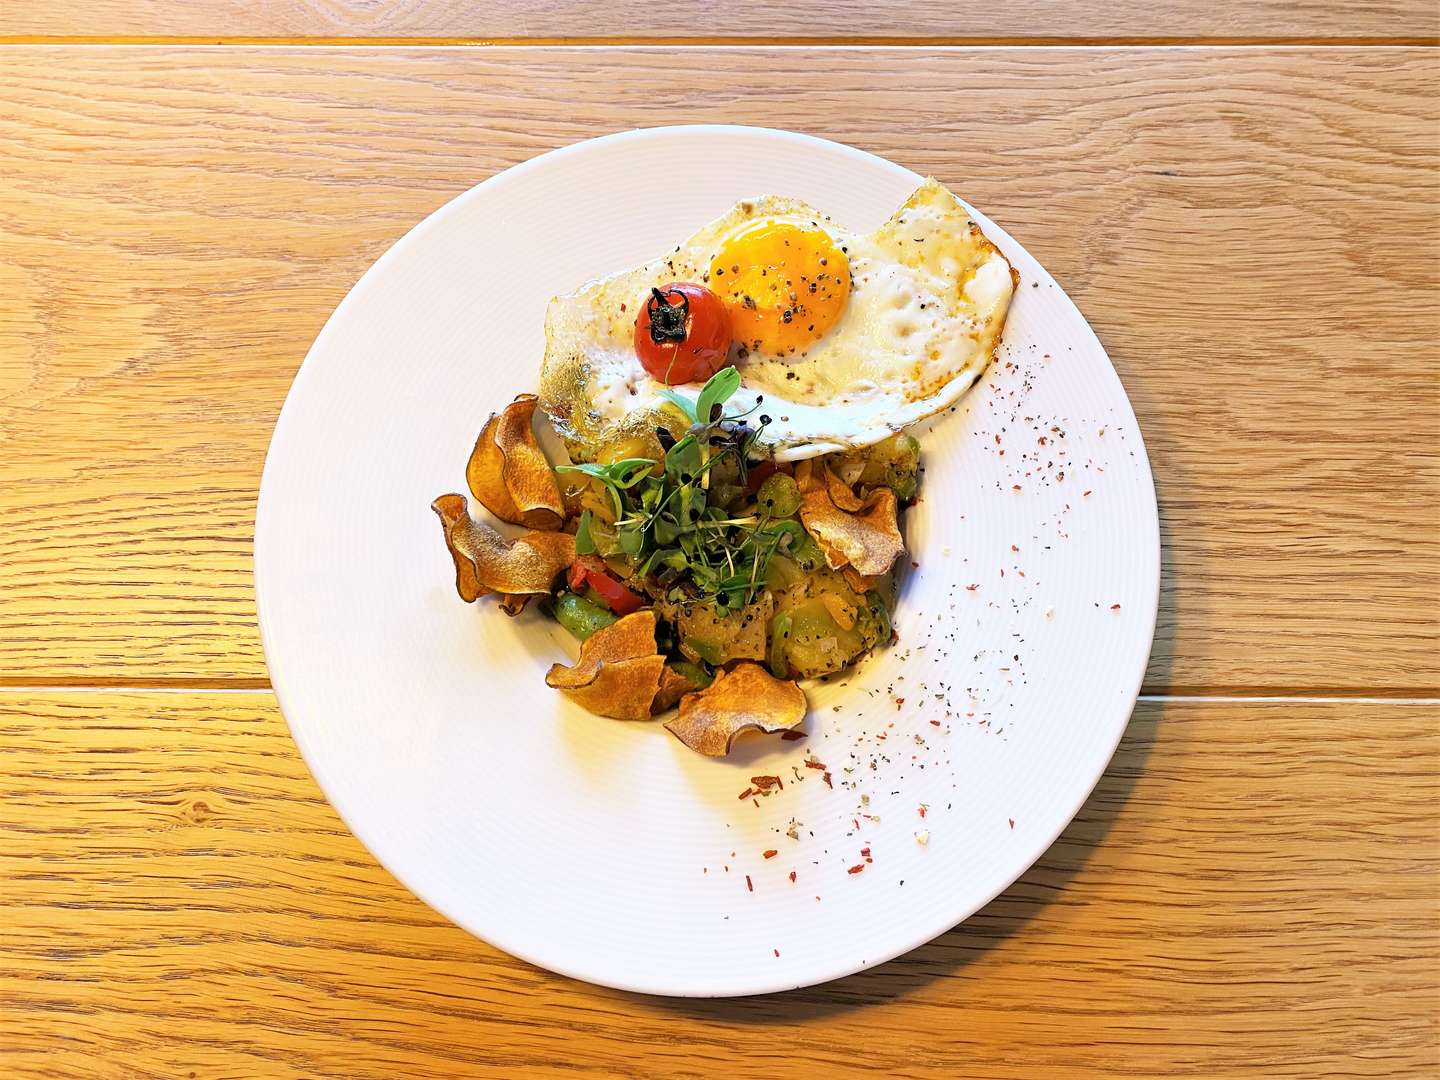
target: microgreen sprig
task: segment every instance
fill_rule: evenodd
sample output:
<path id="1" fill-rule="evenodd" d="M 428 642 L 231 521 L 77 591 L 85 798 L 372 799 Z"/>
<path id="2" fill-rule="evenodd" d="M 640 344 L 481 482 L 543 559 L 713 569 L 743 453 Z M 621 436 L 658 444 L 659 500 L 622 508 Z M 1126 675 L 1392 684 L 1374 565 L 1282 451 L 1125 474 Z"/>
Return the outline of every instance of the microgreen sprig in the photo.
<path id="1" fill-rule="evenodd" d="M 761 416 L 758 428 L 745 422 L 759 407 L 759 401 L 748 410 L 727 415 L 723 408 L 740 387 L 740 375 L 732 365 L 711 376 L 694 400 L 668 387 L 659 392 L 691 425 L 680 437 L 662 428 L 663 463 L 649 458 L 632 458 L 610 464 L 563 465 L 556 471 L 580 473 L 602 484 L 614 511 L 612 525 L 586 510 L 581 516 L 576 535 L 577 552 L 625 556 L 639 577 L 655 577 L 674 599 L 696 598 L 735 608 L 751 603 L 764 582 L 770 559 L 779 551 L 804 540 L 803 528 L 795 520 L 772 521 L 769 515 L 753 512 L 734 514 L 711 502 L 711 477 L 720 462 L 733 457 L 740 485 L 745 485 L 750 455 L 769 417 Z M 655 465 L 664 464 L 660 476 L 655 474 Z"/>

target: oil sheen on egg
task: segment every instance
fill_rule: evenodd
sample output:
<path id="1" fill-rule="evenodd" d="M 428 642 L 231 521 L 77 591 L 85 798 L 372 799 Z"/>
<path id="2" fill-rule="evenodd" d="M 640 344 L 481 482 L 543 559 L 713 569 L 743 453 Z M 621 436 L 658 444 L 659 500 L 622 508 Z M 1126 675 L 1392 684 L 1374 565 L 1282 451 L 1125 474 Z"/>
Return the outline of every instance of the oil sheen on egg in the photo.
<path id="1" fill-rule="evenodd" d="M 781 461 L 870 445 L 955 403 L 986 369 L 998 347 L 1018 275 L 953 194 L 935 180 L 926 180 L 885 224 L 870 234 L 852 234 L 798 200 L 769 196 L 743 201 L 660 258 L 553 299 L 547 313 L 545 355 L 541 380 L 541 404 L 574 453 L 592 457 L 606 446 L 649 431 L 671 409 L 658 394 L 664 386 L 646 374 L 633 350 L 635 317 L 650 289 L 677 281 L 699 281 L 726 300 L 735 340 L 730 353 L 743 381 L 729 408 L 743 412 L 764 397 L 759 411 L 771 418 L 761 437 Z"/>

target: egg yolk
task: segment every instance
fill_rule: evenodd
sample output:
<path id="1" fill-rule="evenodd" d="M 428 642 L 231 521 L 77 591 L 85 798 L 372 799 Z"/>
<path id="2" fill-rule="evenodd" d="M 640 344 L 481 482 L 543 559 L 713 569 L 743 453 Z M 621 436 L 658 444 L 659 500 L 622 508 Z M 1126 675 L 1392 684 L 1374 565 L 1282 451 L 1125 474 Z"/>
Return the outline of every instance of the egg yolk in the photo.
<path id="1" fill-rule="evenodd" d="M 761 219 L 727 238 L 710 264 L 708 286 L 722 298 L 730 315 L 733 338 L 742 348 L 778 356 L 802 353 L 822 337 L 841 317 L 851 289 L 848 259 L 826 232 L 816 227 Z"/>

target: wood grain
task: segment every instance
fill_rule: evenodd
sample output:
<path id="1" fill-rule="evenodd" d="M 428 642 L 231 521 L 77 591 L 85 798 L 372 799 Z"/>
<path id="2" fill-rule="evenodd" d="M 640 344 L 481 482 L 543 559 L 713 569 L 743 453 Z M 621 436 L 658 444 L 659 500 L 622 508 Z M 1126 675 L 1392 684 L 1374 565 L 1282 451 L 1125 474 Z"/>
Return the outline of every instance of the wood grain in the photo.
<path id="1" fill-rule="evenodd" d="M 662 120 L 743 121 L 807 130 L 853 143 L 943 178 L 1005 225 L 1058 276 L 1105 341 L 1135 403 L 1157 476 L 1165 543 L 1165 591 L 1149 691 L 1425 694 L 1440 685 L 1436 595 L 1440 595 L 1440 450 L 1437 162 L 1440 62 L 1426 50 L 736 50 L 160 49 L 56 50 L 13 47 L 0 54 L 0 296 L 0 682 L 266 685 L 249 576 L 254 500 L 269 434 L 292 375 L 325 318 L 366 266 L 425 213 L 494 171 L 576 138 Z"/>
<path id="2" fill-rule="evenodd" d="M 1067 3 L 1062 0 L 1020 0 L 1005 4 L 941 4 L 910 0 L 834 0 L 825 4 L 776 4 L 758 0 L 678 0 L 662 5 L 630 0 L 607 4 L 596 0 L 495 0 L 480 4 L 451 0 L 407 0 L 382 4 L 367 0 L 9 0 L 0 14 L 0 35 L 81 38 L 150 37 L 232 40 L 249 38 L 400 39 L 621 39 L 655 44 L 692 39 L 942 38 L 963 40 L 1184 39 L 1347 41 L 1440 36 L 1440 19 L 1433 4 L 1418 0 L 1260 0 L 1256 2 L 1172 0 Z"/>
<path id="3" fill-rule="evenodd" d="M 1033 1077 L 1418 1077 L 1439 1064 L 1440 944 L 1435 918 L 1440 876 L 1434 813 L 1440 793 L 1440 707 L 1361 704 L 1142 703 L 1109 773 L 1065 835 L 1017 884 L 967 923 L 895 963 L 820 987 L 776 997 L 714 1002 L 654 999 L 597 989 L 539 972 L 472 939 L 411 898 L 350 836 L 307 776 L 269 694 L 0 694 L 0 871 L 6 915 L 0 925 L 0 1071 L 9 1076 L 381 1077 L 431 1075 L 654 1077 L 847 1075 Z"/>

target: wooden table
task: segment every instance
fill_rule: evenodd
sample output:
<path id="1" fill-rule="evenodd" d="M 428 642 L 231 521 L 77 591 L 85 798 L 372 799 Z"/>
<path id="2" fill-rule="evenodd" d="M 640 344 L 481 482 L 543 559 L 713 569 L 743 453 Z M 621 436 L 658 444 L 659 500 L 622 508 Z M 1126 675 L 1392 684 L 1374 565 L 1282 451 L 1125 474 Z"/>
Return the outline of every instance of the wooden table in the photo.
<path id="1" fill-rule="evenodd" d="M 1440 359 L 1440 19 L 1431 0 L 1122 0 L 954 6 L 838 0 L 821 15 L 761 2 L 374 4 L 353 0 L 8 0 L 0 14 L 0 1076 L 122 1077 L 701 1076 L 1091 1077 L 1433 1076 L 1440 1067 Z M 817 988 L 768 998 L 706 1002 L 651 999 L 580 985 L 509 959 L 448 924 L 391 879 L 346 831 L 303 768 L 270 695 L 255 622 L 250 553 L 255 494 L 271 428 L 294 371 L 326 317 L 365 267 L 417 220 L 478 180 L 543 150 L 621 127 L 683 121 L 738 121 L 794 128 L 844 140 L 941 177 L 1005 225 L 1067 287 L 1108 347 L 1141 417 L 1157 479 L 1165 543 L 1163 611 L 1143 697 L 1114 763 L 1073 825 L 1029 873 L 973 919 L 897 962 Z"/>

